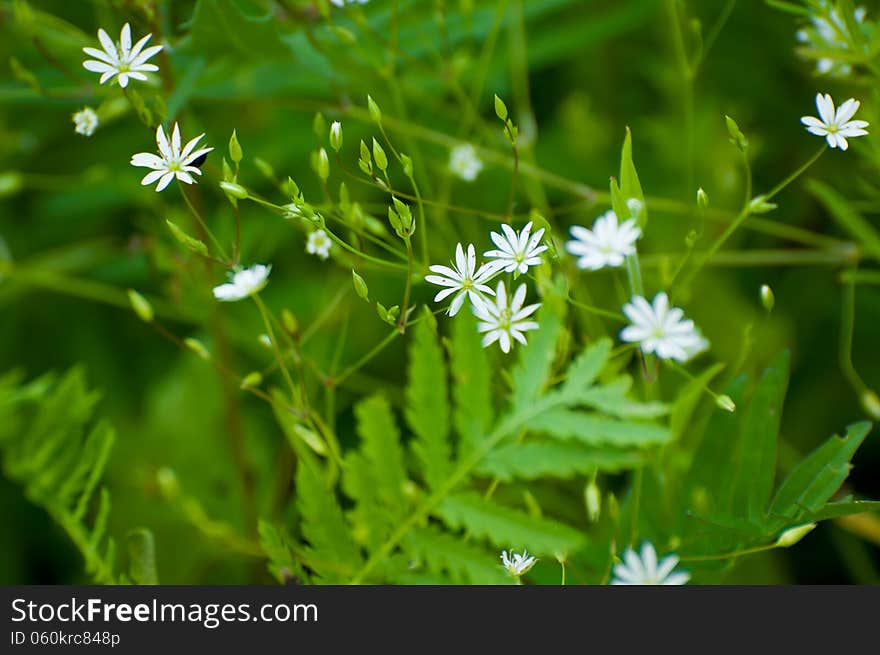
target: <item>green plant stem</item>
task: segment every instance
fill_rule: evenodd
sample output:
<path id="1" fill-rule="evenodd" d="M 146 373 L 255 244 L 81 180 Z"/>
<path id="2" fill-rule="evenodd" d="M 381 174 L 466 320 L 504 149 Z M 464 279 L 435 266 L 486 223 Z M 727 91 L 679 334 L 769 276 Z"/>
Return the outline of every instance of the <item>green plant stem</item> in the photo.
<path id="1" fill-rule="evenodd" d="M 254 294 L 252 297 L 259 311 L 274 351 L 276 360 L 291 394 L 292 401 L 296 404 L 297 396 L 297 389 L 286 365 L 283 357 L 273 329 L 268 310 L 258 294 Z"/>
<path id="2" fill-rule="evenodd" d="M 182 185 L 178 185 L 182 196 L 186 204 L 202 229 L 211 241 L 217 251 L 221 256 L 227 266 L 231 266 L 231 261 L 225 250 L 219 242 L 202 217 L 200 213 L 193 204 L 188 194 L 184 189 Z"/>

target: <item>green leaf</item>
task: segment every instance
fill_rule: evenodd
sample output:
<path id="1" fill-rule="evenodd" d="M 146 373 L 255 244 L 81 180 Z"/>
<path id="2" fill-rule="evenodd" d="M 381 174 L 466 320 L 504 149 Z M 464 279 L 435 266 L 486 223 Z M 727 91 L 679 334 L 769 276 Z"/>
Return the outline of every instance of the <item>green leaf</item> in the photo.
<path id="1" fill-rule="evenodd" d="M 406 550 L 414 559 L 423 561 L 431 572 L 448 572 L 454 582 L 481 585 L 497 585 L 512 584 L 513 580 L 503 569 L 497 555 L 467 542 L 456 536 L 450 535 L 432 527 L 425 527 L 413 531 L 406 543 Z"/>
<path id="2" fill-rule="evenodd" d="M 453 528 L 464 528 L 477 537 L 485 538 L 499 548 L 526 548 L 531 552 L 544 555 L 566 554 L 572 552 L 584 542 L 584 535 L 579 531 L 559 522 L 543 518 L 536 518 L 517 510 L 499 505 L 482 497 L 477 493 L 465 492 L 448 497 L 437 507 L 436 512 L 438 516 Z"/>
<path id="3" fill-rule="evenodd" d="M 129 558 L 129 576 L 133 583 L 139 585 L 158 585 L 155 550 L 155 542 L 152 532 L 143 528 L 130 531 L 126 536 Z"/>
<path id="4" fill-rule="evenodd" d="M 653 423 L 626 421 L 604 417 L 596 414 L 576 411 L 563 408 L 554 408 L 540 414 L 527 422 L 527 427 L 532 430 L 555 438 L 576 440 L 582 443 L 593 446 L 609 445 L 619 447 L 659 445 L 669 442 L 672 434 L 667 427 Z"/>
<path id="5" fill-rule="evenodd" d="M 684 433 L 704 391 L 712 380 L 717 376 L 724 367 L 724 363 L 718 363 L 709 367 L 691 380 L 679 391 L 673 406 L 670 418 L 671 429 L 674 436 L 679 439 Z"/>
<path id="6" fill-rule="evenodd" d="M 764 372 L 746 408 L 740 429 L 737 452 L 733 461 L 734 474 L 732 493 L 732 502 L 739 515 L 742 509 L 750 519 L 760 521 L 764 518 L 773 488 L 776 470 L 777 443 L 783 404 L 788 383 L 790 354 L 786 351 L 778 356 Z"/>
<path id="7" fill-rule="evenodd" d="M 290 537 L 282 528 L 278 528 L 269 522 L 261 519 L 258 523 L 258 531 L 261 547 L 265 553 L 268 560 L 267 567 L 272 576 L 281 584 L 288 584 L 295 574 L 301 572 L 301 568 L 293 555 L 293 543 Z"/>
<path id="8" fill-rule="evenodd" d="M 542 477 L 550 477 L 567 480 L 577 474 L 591 474 L 596 471 L 617 472 L 623 470 L 636 468 L 643 464 L 643 458 L 638 452 L 612 449 L 589 448 L 576 443 L 545 440 L 529 440 L 522 443 L 514 443 L 506 444 L 494 450 L 482 460 L 477 468 L 477 473 L 506 482 L 516 479 L 524 479 L 529 480 Z"/>
<path id="9" fill-rule="evenodd" d="M 876 259 L 880 259 L 880 233 L 858 212 L 853 208 L 845 198 L 831 187 L 821 181 L 813 179 L 807 183 L 807 188 L 826 208 L 837 222 L 860 243 L 866 254 Z"/>
<path id="10" fill-rule="evenodd" d="M 311 546 L 305 552 L 310 567 L 321 577 L 322 581 L 330 583 L 346 581 L 361 562 L 361 555 L 352 538 L 333 488 L 327 485 L 320 475 L 318 466 L 313 457 L 306 457 L 300 460 L 296 476 L 296 501 L 302 520 L 301 529 L 304 537 Z"/>
<path id="11" fill-rule="evenodd" d="M 628 126 L 622 150 L 620 176 L 620 191 L 625 201 L 635 199 L 641 204 L 641 211 L 634 217 L 628 206 L 626 214 L 617 214 L 621 221 L 630 217 L 636 218 L 639 225 L 643 230 L 647 222 L 647 209 L 643 192 L 633 160 L 632 151 L 632 135 Z"/>
<path id="12" fill-rule="evenodd" d="M 528 346 L 520 349 L 520 357 L 512 372 L 513 390 L 511 401 L 511 407 L 514 412 L 528 406 L 537 398 L 550 379 L 558 339 L 561 332 L 562 318 L 550 305 L 546 305 L 537 319 L 541 327 L 530 338 Z"/>
<path id="13" fill-rule="evenodd" d="M 818 510 L 804 514 L 801 519 L 807 521 L 814 522 L 826 520 L 868 512 L 880 512 L 880 501 L 842 501 L 840 502 L 828 503 Z"/>
<path id="14" fill-rule="evenodd" d="M 872 427 L 870 423 L 864 422 L 849 426 L 845 437 L 833 436 L 807 456 L 790 472 L 777 491 L 770 509 L 770 514 L 798 518 L 804 512 L 817 512 L 836 493 L 850 472 L 850 462 L 856 451 L 866 438 Z"/>
<path id="15" fill-rule="evenodd" d="M 493 410 L 491 388 L 491 370 L 486 349 L 481 347 L 474 317 L 468 312 L 460 312 L 452 322 L 451 365 L 453 384 L 452 393 L 454 401 L 453 414 L 453 422 L 460 438 L 459 453 L 460 458 L 468 453 L 488 435 L 493 419 Z"/>
<path id="16" fill-rule="evenodd" d="M 284 44 L 276 27 L 277 24 L 271 12 L 258 16 L 247 15 L 236 0 L 198 0 L 194 10 L 190 24 L 190 49 L 200 55 L 214 59 L 233 56 L 239 59 L 273 59 L 290 58 L 292 53 L 290 48 Z"/>
<path id="17" fill-rule="evenodd" d="M 358 433 L 362 440 L 361 451 L 365 460 L 370 466 L 377 493 L 393 515 L 402 516 L 405 512 L 407 503 L 403 492 L 406 478 L 400 435 L 388 400 L 381 396 L 373 396 L 355 406 Z"/>
<path id="18" fill-rule="evenodd" d="M 562 394 L 574 396 L 592 387 L 598 377 L 610 354 L 612 346 L 611 339 L 603 338 L 585 349 L 574 361 L 568 369 L 565 383 L 562 388 Z"/>
<path id="19" fill-rule="evenodd" d="M 421 464 L 424 477 L 430 488 L 434 489 L 444 482 L 451 470 L 451 450 L 449 438 L 450 422 L 449 417 L 446 364 L 436 331 L 436 324 L 431 317 L 416 324 L 413 341 L 409 353 L 409 373 L 406 394 L 406 420 L 416 436 L 412 447 Z"/>

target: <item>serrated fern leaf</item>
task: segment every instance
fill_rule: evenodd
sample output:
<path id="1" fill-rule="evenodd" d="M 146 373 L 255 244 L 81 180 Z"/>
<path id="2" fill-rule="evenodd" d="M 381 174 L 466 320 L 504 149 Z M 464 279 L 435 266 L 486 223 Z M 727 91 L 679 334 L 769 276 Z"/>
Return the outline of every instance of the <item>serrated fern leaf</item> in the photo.
<path id="1" fill-rule="evenodd" d="M 486 539 L 499 548 L 518 548 L 527 547 L 530 552 L 547 555 L 567 554 L 581 545 L 585 539 L 582 532 L 554 520 L 543 518 L 536 518 L 518 510 L 503 506 L 472 492 L 464 492 L 447 497 L 437 507 L 436 514 L 452 528 L 463 528 L 473 535 Z"/>
<path id="2" fill-rule="evenodd" d="M 544 477 L 567 479 L 577 474 L 589 475 L 596 471 L 613 472 L 636 468 L 644 463 L 644 459 L 638 451 L 603 449 L 589 449 L 573 443 L 548 440 L 530 440 L 522 443 L 511 443 L 503 445 L 492 451 L 481 461 L 476 470 L 478 474 L 494 477 L 502 481 L 517 479 L 529 480 Z"/>
<path id="3" fill-rule="evenodd" d="M 413 451 L 419 460 L 424 478 L 429 488 L 435 488 L 446 479 L 451 468 L 451 446 L 449 436 L 450 428 L 446 364 L 436 331 L 436 326 L 431 316 L 431 320 L 423 320 L 416 326 L 409 358 L 409 379 L 406 391 L 406 420 L 416 437 L 412 445 Z"/>
<path id="4" fill-rule="evenodd" d="M 454 319 L 451 349 L 451 368 L 453 384 L 452 393 L 454 401 L 453 416 L 455 427 L 459 436 L 459 458 L 463 457 L 473 450 L 479 442 L 487 436 L 492 426 L 493 410 L 491 391 L 491 371 L 486 350 L 481 346 L 474 318 L 467 312 L 462 312 Z"/>
<path id="5" fill-rule="evenodd" d="M 557 343 L 562 327 L 562 318 L 556 311 L 542 310 L 538 319 L 542 327 L 530 336 L 528 347 L 521 349 L 519 359 L 512 372 L 512 387 L 511 406 L 514 411 L 525 407 L 537 398 L 550 379 Z"/>
<path id="6" fill-rule="evenodd" d="M 460 538 L 446 533 L 435 527 L 426 527 L 414 530 L 407 539 L 405 546 L 406 551 L 432 573 L 447 573 L 450 577 L 450 581 L 457 584 L 494 585 L 511 584 L 512 580 L 502 567 L 498 559 L 498 554 L 464 541 Z"/>

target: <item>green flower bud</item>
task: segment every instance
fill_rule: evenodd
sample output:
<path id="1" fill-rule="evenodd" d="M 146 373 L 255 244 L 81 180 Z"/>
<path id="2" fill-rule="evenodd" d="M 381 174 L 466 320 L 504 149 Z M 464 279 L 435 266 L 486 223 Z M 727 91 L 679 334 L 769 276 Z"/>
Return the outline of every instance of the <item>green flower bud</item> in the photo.
<path id="1" fill-rule="evenodd" d="M 140 293 L 130 288 L 127 292 L 129 301 L 134 311 L 140 319 L 147 323 L 151 323 L 154 319 L 154 311 L 152 305 Z"/>
<path id="2" fill-rule="evenodd" d="M 342 126 L 340 121 L 334 121 L 330 128 L 329 142 L 334 151 L 339 152 L 342 146 L 343 140 Z"/>
<path id="3" fill-rule="evenodd" d="M 585 504 L 589 521 L 594 523 L 599 519 L 601 511 L 601 493 L 594 479 L 585 487 Z"/>
<path id="4" fill-rule="evenodd" d="M 368 107 L 369 114 L 371 118 L 377 125 L 381 125 L 382 120 L 382 116 L 381 111 L 379 107 L 369 94 L 367 97 Z"/>
<path id="5" fill-rule="evenodd" d="M 258 371 L 254 371 L 249 373 L 241 380 L 240 387 L 242 390 L 254 388 L 258 387 L 262 384 L 263 378 L 262 374 Z"/>
<path id="6" fill-rule="evenodd" d="M 326 120 L 321 112 L 317 112 L 313 120 L 313 130 L 318 140 L 322 142 L 325 137 L 326 131 L 327 131 Z"/>
<path id="7" fill-rule="evenodd" d="M 748 148 L 748 141 L 737 125 L 733 118 L 729 116 L 725 116 L 726 123 L 730 138 L 730 142 L 738 148 L 741 152 L 745 153 Z"/>
<path id="8" fill-rule="evenodd" d="M 736 406 L 733 400 L 727 395 L 720 395 L 715 398 L 716 405 L 720 408 L 728 412 L 732 413 L 736 411 Z"/>
<path id="9" fill-rule="evenodd" d="M 704 211 L 709 208 L 709 198 L 705 191 L 700 187 L 697 192 L 697 204 L 700 209 Z"/>
<path id="10" fill-rule="evenodd" d="M 220 187 L 230 196 L 237 199 L 244 199 L 248 197 L 248 191 L 242 186 L 234 182 L 220 181 Z"/>
<path id="11" fill-rule="evenodd" d="M 792 527 L 782 532 L 775 543 L 776 547 L 782 547 L 787 548 L 792 546 L 799 542 L 802 538 L 816 527 L 817 523 L 809 523 L 803 525 Z"/>
<path id="12" fill-rule="evenodd" d="M 184 345 L 192 352 L 205 360 L 210 360 L 211 356 L 209 352 L 202 342 L 197 339 L 189 337 L 183 340 Z"/>
<path id="13" fill-rule="evenodd" d="M 503 121 L 506 121 L 508 117 L 508 110 L 505 104 L 501 98 L 496 94 L 494 97 L 494 104 L 495 112 L 498 118 Z"/>
<path id="14" fill-rule="evenodd" d="M 317 152 L 315 163 L 315 171 L 322 181 L 326 181 L 329 177 L 330 167 L 329 159 L 326 150 L 322 147 Z"/>
<path id="15" fill-rule="evenodd" d="M 243 157 L 243 152 L 238 140 L 237 135 L 234 129 L 229 142 L 229 152 L 230 158 L 235 164 L 239 164 Z"/>
<path id="16" fill-rule="evenodd" d="M 368 300 L 369 291 L 366 283 L 362 277 L 352 268 L 352 274 L 353 284 L 356 292 L 359 297 L 364 300 Z"/>
<path id="17" fill-rule="evenodd" d="M 764 308 L 768 313 L 772 311 L 775 305 L 775 296 L 772 290 L 768 285 L 765 284 L 760 287 L 760 296 L 761 302 Z"/>
<path id="18" fill-rule="evenodd" d="M 189 250 L 197 254 L 204 256 L 208 256 L 208 250 L 205 243 L 188 235 L 178 226 L 170 220 L 166 220 L 166 224 L 176 240 Z"/>
<path id="19" fill-rule="evenodd" d="M 408 155 L 401 153 L 400 156 L 401 164 L 405 175 L 409 178 L 413 178 L 413 164 L 412 160 Z"/>
<path id="20" fill-rule="evenodd" d="M 385 151 L 375 138 L 373 138 L 372 147 L 373 158 L 378 168 L 383 172 L 387 171 L 388 163 L 387 157 Z"/>
<path id="21" fill-rule="evenodd" d="M 874 420 L 880 420 L 880 397 L 872 390 L 867 390 L 861 395 L 860 400 L 863 408 L 870 417 Z"/>

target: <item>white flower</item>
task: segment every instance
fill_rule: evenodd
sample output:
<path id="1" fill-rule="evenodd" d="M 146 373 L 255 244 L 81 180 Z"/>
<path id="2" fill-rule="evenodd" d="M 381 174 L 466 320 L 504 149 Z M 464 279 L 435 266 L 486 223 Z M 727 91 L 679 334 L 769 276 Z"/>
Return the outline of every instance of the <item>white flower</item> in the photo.
<path id="1" fill-rule="evenodd" d="M 472 303 L 479 301 L 481 292 L 494 296 L 494 291 L 485 284 L 496 273 L 496 268 L 488 264 L 483 264 L 477 270 L 475 250 L 472 244 L 468 244 L 466 256 L 461 243 L 456 246 L 455 261 L 452 268 L 441 265 L 433 265 L 428 268 L 438 275 L 429 275 L 425 277 L 426 281 L 432 284 L 447 287 L 438 292 L 434 298 L 434 302 L 439 302 L 456 293 L 446 313 L 450 316 L 456 315 L 461 308 L 466 298 L 470 299 Z"/>
<path id="2" fill-rule="evenodd" d="M 509 557 L 507 551 L 503 551 L 500 557 L 505 568 L 512 577 L 519 578 L 530 570 L 538 560 L 533 556 L 529 556 L 525 548 L 522 554 L 518 554 L 511 549 Z"/>
<path id="3" fill-rule="evenodd" d="M 139 153 L 132 156 L 131 162 L 133 166 L 144 167 L 155 169 L 143 178 L 141 184 L 148 185 L 158 180 L 156 191 L 161 192 L 175 178 L 188 184 L 194 184 L 195 181 L 191 174 L 201 175 L 201 169 L 191 164 L 202 156 L 213 150 L 213 147 L 195 149 L 198 142 L 205 134 L 201 134 L 191 140 L 181 149 L 181 139 L 178 124 L 175 122 L 170 143 L 161 125 L 157 127 L 156 138 L 160 156 L 150 153 Z"/>
<path id="4" fill-rule="evenodd" d="M 820 117 L 805 116 L 801 118 L 801 122 L 807 126 L 807 130 L 814 135 L 825 136 L 828 144 L 832 148 L 847 150 L 848 146 L 846 139 L 865 135 L 868 133 L 863 128 L 868 127 L 869 123 L 859 120 L 851 120 L 861 104 L 852 97 L 836 109 L 830 95 L 821 93 L 816 95 L 816 103 Z"/>
<path id="5" fill-rule="evenodd" d="M 466 181 L 474 181 L 484 166 L 479 158 L 473 145 L 469 144 L 463 144 L 457 146 L 450 151 L 449 169 L 457 176 Z"/>
<path id="6" fill-rule="evenodd" d="M 494 300 L 481 298 L 472 299 L 474 315 L 479 319 L 478 332 L 485 333 L 481 346 L 486 347 L 497 341 L 504 353 L 508 353 L 512 345 L 511 338 L 524 345 L 528 345 L 523 332 L 538 329 L 540 324 L 527 318 L 540 307 L 540 303 L 530 305 L 523 307 L 526 294 L 526 284 L 521 284 L 510 301 L 508 299 L 503 280 L 499 282 L 496 288 Z"/>
<path id="7" fill-rule="evenodd" d="M 667 555 L 658 565 L 657 554 L 651 542 L 643 542 L 640 556 L 631 548 L 627 548 L 622 557 L 623 561 L 615 565 L 613 569 L 614 578 L 610 581 L 612 585 L 685 585 L 690 578 L 690 574 L 682 571 L 672 572 L 680 559 L 674 555 Z"/>
<path id="8" fill-rule="evenodd" d="M 329 256 L 330 249 L 332 242 L 330 238 L 324 230 L 318 229 L 309 234 L 306 247 L 306 251 L 310 254 L 316 255 L 323 260 L 326 260 Z"/>
<path id="9" fill-rule="evenodd" d="M 115 44 L 105 30 L 99 28 L 98 35 L 103 50 L 84 46 L 83 51 L 96 59 L 84 60 L 83 67 L 90 71 L 101 73 L 100 83 L 103 84 L 108 80 L 117 75 L 119 85 L 124 88 L 128 85 L 128 78 L 146 81 L 148 77 L 143 73 L 159 71 L 158 67 L 153 64 L 145 63 L 164 48 L 160 45 L 143 48 L 153 35 L 149 34 L 142 38 L 132 47 L 130 25 L 127 23 L 122 27 L 119 44 Z"/>
<path id="10" fill-rule="evenodd" d="M 633 297 L 632 301 L 624 306 L 623 311 L 632 324 L 621 331 L 620 338 L 626 342 L 638 342 L 644 354 L 654 353 L 660 359 L 672 359 L 682 363 L 708 347 L 708 343 L 702 336 L 691 320 L 683 320 L 684 314 L 682 309 L 674 307 L 670 308 L 668 296 L 662 292 L 656 295 L 653 301 L 653 306 L 644 298 L 640 296 Z"/>
<path id="11" fill-rule="evenodd" d="M 533 224 L 529 221 L 518 234 L 508 224 L 501 224 L 502 235 L 495 232 L 490 233 L 490 237 L 498 249 L 485 252 L 484 256 L 495 259 L 498 267 L 508 273 L 516 271 L 520 274 L 526 273 L 529 267 L 542 264 L 542 259 L 539 255 L 547 249 L 547 245 L 539 245 L 544 233 L 544 228 L 538 229 L 530 238 L 530 232 Z"/>
<path id="12" fill-rule="evenodd" d="M 241 300 L 261 291 L 267 284 L 269 274 L 272 266 L 258 264 L 246 269 L 239 270 L 232 275 L 231 282 L 214 287 L 213 294 L 217 300 L 229 302 Z"/>
<path id="13" fill-rule="evenodd" d="M 577 266 L 582 269 L 598 270 L 604 267 L 620 267 L 624 262 L 626 257 L 636 252 L 635 244 L 641 235 L 641 231 L 634 219 L 629 219 L 620 224 L 614 211 L 608 211 L 594 221 L 592 230 L 576 225 L 571 227 L 570 231 L 574 239 L 566 243 L 566 251 L 578 257 Z"/>
<path id="14" fill-rule="evenodd" d="M 84 107 L 82 110 L 73 114 L 72 119 L 75 125 L 75 132 L 88 137 L 92 135 L 99 124 L 99 118 L 96 112 L 90 107 Z"/>

